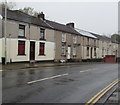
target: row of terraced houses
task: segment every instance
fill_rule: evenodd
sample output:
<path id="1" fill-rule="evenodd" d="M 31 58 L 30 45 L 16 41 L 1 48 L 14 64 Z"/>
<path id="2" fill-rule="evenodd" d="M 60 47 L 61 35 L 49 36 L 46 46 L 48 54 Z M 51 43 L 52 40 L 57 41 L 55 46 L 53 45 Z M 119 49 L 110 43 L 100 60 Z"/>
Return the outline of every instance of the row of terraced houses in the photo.
<path id="1" fill-rule="evenodd" d="M 7 10 L 6 34 L 6 60 L 8 63 L 13 62 L 17 62 L 46 61 L 62 62 L 67 61 L 82 61 L 94 59 L 102 59 L 107 55 L 114 55 L 117 57 L 119 56 L 118 47 L 119 44 L 112 40 L 111 38 L 103 36 L 79 29 L 74 26 L 74 23 L 61 24 L 56 22 L 45 19 L 45 15 L 42 13 L 38 15 L 38 17 L 31 16 L 17 10 Z M 0 62 L 2 62 L 2 60 L 5 56 L 5 35 L 4 31 L 5 19 L 4 11 L 2 11 L 0 18 L 0 25 L 1 23 L 0 30 L 0 57 Z"/>

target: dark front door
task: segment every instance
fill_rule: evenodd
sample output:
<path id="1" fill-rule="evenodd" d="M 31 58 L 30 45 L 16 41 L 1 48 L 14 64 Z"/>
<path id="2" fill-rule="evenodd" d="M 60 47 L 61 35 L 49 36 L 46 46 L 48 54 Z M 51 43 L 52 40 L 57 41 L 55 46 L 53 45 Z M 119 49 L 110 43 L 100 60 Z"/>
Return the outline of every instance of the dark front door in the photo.
<path id="1" fill-rule="evenodd" d="M 91 49 L 91 59 L 92 57 L 92 47 Z"/>
<path id="2" fill-rule="evenodd" d="M 30 42 L 30 60 L 35 60 L 35 42 Z"/>

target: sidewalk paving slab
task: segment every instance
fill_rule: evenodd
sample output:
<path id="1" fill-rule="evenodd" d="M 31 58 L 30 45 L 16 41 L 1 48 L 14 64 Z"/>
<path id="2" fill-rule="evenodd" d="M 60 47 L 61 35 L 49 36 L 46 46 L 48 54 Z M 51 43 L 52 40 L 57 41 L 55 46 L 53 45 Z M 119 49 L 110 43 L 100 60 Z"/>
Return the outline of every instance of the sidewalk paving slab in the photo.
<path id="1" fill-rule="evenodd" d="M 19 69 L 32 68 L 46 67 L 51 67 L 62 66 L 75 65 L 81 65 L 86 64 L 86 65 L 90 64 L 94 64 L 95 62 L 76 62 L 64 63 L 57 63 L 51 62 L 53 63 L 49 62 L 51 63 L 47 62 L 48 63 L 44 62 L 41 62 L 37 63 L 13 63 L 5 65 L 2 65 L 2 70 L 12 70 Z M 104 63 L 102 62 L 96 62 L 97 63 Z"/>

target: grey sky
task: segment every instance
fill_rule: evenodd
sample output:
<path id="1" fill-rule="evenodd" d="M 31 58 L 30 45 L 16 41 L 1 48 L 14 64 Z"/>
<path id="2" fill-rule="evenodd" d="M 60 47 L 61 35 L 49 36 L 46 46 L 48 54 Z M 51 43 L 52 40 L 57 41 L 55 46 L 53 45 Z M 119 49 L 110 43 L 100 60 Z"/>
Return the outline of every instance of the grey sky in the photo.
<path id="1" fill-rule="evenodd" d="M 66 23 L 70 22 L 74 22 L 75 23 L 75 27 L 85 30 L 101 34 L 111 35 L 109 34 L 117 33 L 118 27 L 118 3 L 116 2 L 26 2 L 17 2 L 16 5 L 17 3 L 16 9 L 30 6 L 31 7 L 36 8 L 34 9 L 38 11 L 42 11 L 44 12 L 47 19 L 62 23 L 66 24 Z"/>

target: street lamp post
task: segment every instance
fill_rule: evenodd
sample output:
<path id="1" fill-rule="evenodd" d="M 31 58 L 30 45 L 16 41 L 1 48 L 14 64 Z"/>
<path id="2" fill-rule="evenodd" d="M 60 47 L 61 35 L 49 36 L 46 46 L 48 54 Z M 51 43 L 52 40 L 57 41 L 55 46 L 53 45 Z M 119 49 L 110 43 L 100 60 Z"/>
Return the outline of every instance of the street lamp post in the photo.
<path id="1" fill-rule="evenodd" d="M 6 62 L 7 58 L 7 37 L 6 39 L 7 35 L 5 34 L 7 34 L 6 30 L 7 32 L 6 27 L 7 22 L 6 24 L 7 18 L 7 1 L 5 0 L 5 18 L 4 27 L 4 31 L 5 43 L 5 64 L 7 64 L 7 60 Z"/>

